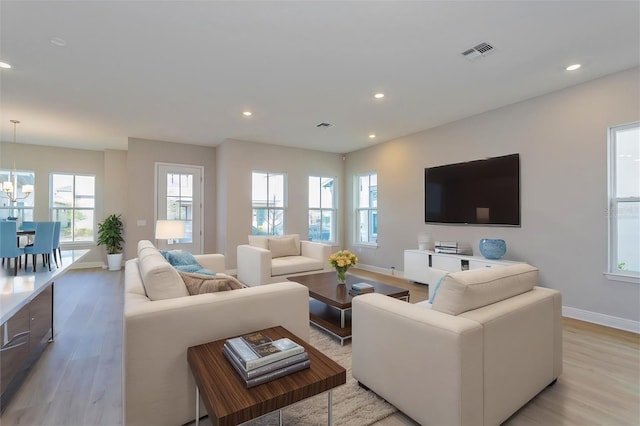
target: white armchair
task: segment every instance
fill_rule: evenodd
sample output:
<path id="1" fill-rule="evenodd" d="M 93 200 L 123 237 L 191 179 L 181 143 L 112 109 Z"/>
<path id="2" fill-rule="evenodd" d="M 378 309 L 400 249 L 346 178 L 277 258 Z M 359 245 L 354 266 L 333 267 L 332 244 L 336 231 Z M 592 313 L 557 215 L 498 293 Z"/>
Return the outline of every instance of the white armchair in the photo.
<path id="1" fill-rule="evenodd" d="M 554 383 L 562 371 L 562 334 L 561 295 L 558 291 L 538 286 L 538 270 L 525 263 L 511 266 L 476 269 L 448 274 L 441 282 L 431 309 L 427 303 L 409 304 L 375 293 L 358 296 L 353 300 L 352 323 L 352 375 L 362 385 L 372 390 L 422 425 L 480 426 L 499 425 L 547 386 Z"/>
<path id="2" fill-rule="evenodd" d="M 252 235 L 248 236 L 249 244 L 237 246 L 237 277 L 243 283 L 249 286 L 256 286 L 281 281 L 288 276 L 319 272 L 332 268 L 328 262 L 332 247 L 327 244 L 308 241 L 301 241 L 298 233 L 281 236 L 258 236 Z"/>

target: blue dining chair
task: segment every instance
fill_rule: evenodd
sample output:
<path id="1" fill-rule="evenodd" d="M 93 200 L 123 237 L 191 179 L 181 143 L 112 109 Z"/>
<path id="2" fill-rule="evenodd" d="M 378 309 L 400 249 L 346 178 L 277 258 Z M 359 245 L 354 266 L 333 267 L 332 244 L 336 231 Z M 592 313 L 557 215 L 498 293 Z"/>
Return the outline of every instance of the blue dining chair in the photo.
<path id="1" fill-rule="evenodd" d="M 25 271 L 27 268 L 29 255 L 32 255 L 33 271 L 36 272 L 37 254 L 42 254 L 43 262 L 43 266 L 47 264 L 50 272 L 51 268 L 51 264 L 50 260 L 53 247 L 54 222 L 38 222 L 36 229 L 33 243 L 24 247 L 25 257 Z"/>
<path id="2" fill-rule="evenodd" d="M 17 236 L 16 234 L 17 230 L 17 223 L 14 221 L 5 221 L 0 223 L 0 255 L 4 265 L 4 259 L 7 259 L 8 267 L 10 267 L 10 259 L 14 258 L 14 275 L 17 275 L 18 262 L 21 261 L 21 257 L 24 252 L 24 250 L 18 247 Z"/>
<path id="3" fill-rule="evenodd" d="M 21 230 L 27 231 L 36 230 L 37 224 L 39 222 L 29 221 L 23 221 L 21 225 Z"/>
<path id="4" fill-rule="evenodd" d="M 58 268 L 58 256 L 60 259 L 60 263 L 62 266 L 62 261 L 60 244 L 60 240 L 61 222 L 58 221 L 54 222 L 54 227 L 53 240 L 52 249 L 56 265 Z"/>

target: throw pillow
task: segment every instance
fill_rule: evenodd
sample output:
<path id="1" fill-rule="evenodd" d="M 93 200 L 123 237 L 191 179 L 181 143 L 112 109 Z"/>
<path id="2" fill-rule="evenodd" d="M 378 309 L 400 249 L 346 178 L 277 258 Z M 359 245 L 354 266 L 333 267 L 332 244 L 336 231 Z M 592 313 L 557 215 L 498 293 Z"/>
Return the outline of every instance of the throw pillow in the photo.
<path id="1" fill-rule="evenodd" d="M 178 271 L 190 295 L 194 295 L 208 293 L 232 290 L 243 288 L 247 287 L 246 286 L 233 277 L 226 275 L 218 275 L 212 276 Z"/>
<path id="2" fill-rule="evenodd" d="M 301 254 L 299 248 L 295 242 L 294 238 L 290 237 L 283 237 L 281 238 L 272 238 L 268 239 L 268 245 L 271 252 L 272 258 L 282 257 L 287 256 L 297 256 Z"/>
<path id="3" fill-rule="evenodd" d="M 194 264 L 198 265 L 198 263 L 194 256 L 190 252 L 183 250 L 169 250 L 165 256 L 169 262 L 172 266 L 185 265 L 194 265 Z"/>

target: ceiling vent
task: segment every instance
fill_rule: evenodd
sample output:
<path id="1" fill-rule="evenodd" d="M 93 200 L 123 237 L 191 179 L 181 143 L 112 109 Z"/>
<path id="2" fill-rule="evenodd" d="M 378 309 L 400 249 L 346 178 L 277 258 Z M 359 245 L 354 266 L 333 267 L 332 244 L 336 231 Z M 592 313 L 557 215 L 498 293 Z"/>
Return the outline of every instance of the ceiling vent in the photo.
<path id="1" fill-rule="evenodd" d="M 333 124 L 328 123 L 324 122 L 323 122 L 316 124 L 316 126 L 314 127 L 320 128 L 324 128 L 333 127 Z"/>
<path id="2" fill-rule="evenodd" d="M 491 44 L 484 42 L 468 49 L 461 53 L 468 61 L 473 61 L 481 57 L 488 55 L 495 48 Z"/>

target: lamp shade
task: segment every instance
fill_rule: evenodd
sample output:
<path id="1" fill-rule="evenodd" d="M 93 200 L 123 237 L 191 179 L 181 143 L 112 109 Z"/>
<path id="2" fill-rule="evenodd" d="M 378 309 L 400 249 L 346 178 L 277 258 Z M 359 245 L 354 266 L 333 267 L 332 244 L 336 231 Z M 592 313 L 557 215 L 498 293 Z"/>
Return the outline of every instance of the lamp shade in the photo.
<path id="1" fill-rule="evenodd" d="M 175 239 L 184 238 L 185 234 L 185 222 L 181 221 L 165 220 L 157 220 L 156 224 L 155 235 L 155 239 Z"/>
<path id="2" fill-rule="evenodd" d="M 29 184 L 26 184 L 22 186 L 22 192 L 25 194 L 29 194 L 33 192 L 34 188 L 34 186 Z"/>

